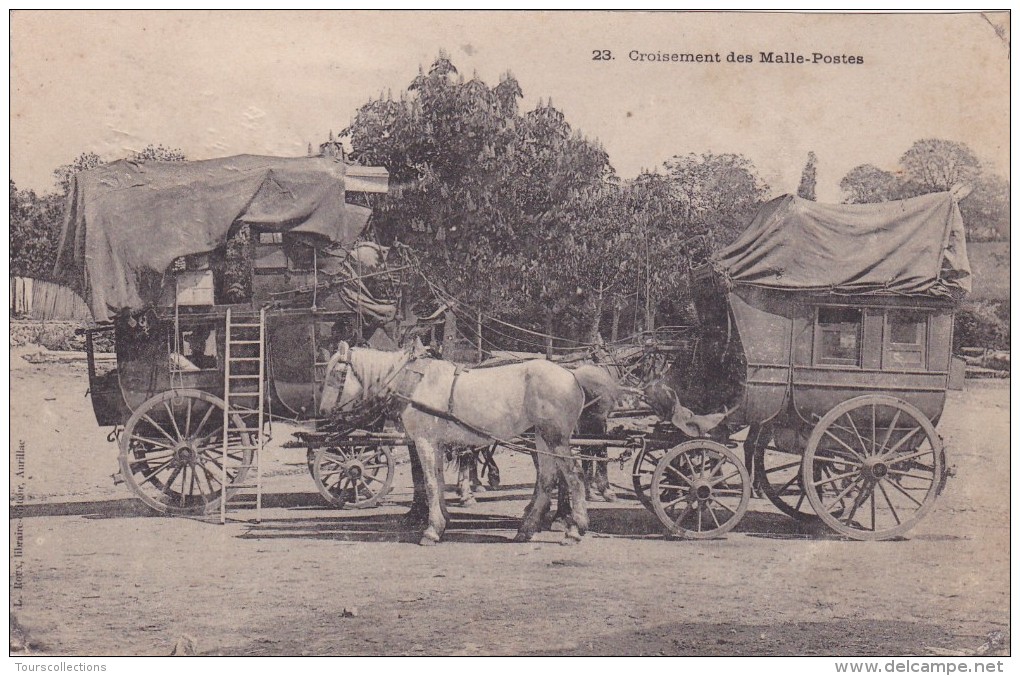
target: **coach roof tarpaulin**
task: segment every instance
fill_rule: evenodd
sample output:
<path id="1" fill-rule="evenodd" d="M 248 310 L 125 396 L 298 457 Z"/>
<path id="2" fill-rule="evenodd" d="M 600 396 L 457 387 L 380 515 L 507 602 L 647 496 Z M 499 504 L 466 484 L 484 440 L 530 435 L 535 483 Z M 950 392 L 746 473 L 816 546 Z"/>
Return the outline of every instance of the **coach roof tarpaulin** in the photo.
<path id="1" fill-rule="evenodd" d="M 168 267 L 179 257 L 211 251 L 225 244 L 229 234 L 246 223 L 262 231 L 300 233 L 326 243 L 352 244 L 363 230 L 371 211 L 345 202 L 345 163 L 332 157 L 283 158 L 243 155 L 227 158 L 188 162 L 118 161 L 75 175 L 71 183 L 55 273 L 85 297 L 97 321 L 107 320 L 121 311 L 142 309 L 157 303 Z"/>
<path id="2" fill-rule="evenodd" d="M 956 199 L 948 191 L 887 203 L 855 205 L 824 205 L 789 195 L 765 203 L 743 234 L 714 257 L 714 268 L 731 282 L 782 290 L 825 291 L 846 294 L 962 295 L 970 291 L 970 270 L 961 215 Z"/>

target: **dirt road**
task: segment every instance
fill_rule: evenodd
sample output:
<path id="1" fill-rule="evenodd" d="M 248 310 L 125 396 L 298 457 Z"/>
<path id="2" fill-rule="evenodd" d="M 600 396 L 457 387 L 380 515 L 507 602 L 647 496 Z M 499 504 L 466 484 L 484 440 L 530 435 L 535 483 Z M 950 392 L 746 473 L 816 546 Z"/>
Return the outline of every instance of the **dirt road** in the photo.
<path id="1" fill-rule="evenodd" d="M 482 495 L 478 507 L 452 509 L 455 519 L 443 545 L 419 548 L 416 534 L 401 528 L 399 517 L 410 499 L 410 481 L 402 465 L 389 504 L 363 512 L 326 509 L 305 469 L 303 451 L 279 448 L 286 431 L 278 425 L 266 459 L 267 508 L 261 525 L 238 521 L 223 526 L 191 519 L 155 517 L 111 479 L 118 452 L 92 418 L 83 364 L 20 364 L 12 372 L 12 533 L 20 526 L 23 540 L 17 614 L 38 649 L 51 654 L 169 654 L 179 636 L 192 636 L 201 653 L 352 655 L 444 654 L 809 655 L 927 654 L 927 648 L 977 648 L 993 630 L 1009 635 L 1009 381 L 968 382 L 967 391 L 951 393 L 940 428 L 957 472 L 932 513 L 905 540 L 871 543 L 841 540 L 812 528 L 807 533 L 764 500 L 754 500 L 744 522 L 723 539 L 705 542 L 665 540 L 654 517 L 633 500 L 591 504 L 592 532 L 579 547 L 560 547 L 560 533 L 542 533 L 530 544 L 511 543 L 535 473 L 528 458 L 498 454 L 506 489 Z M 613 465 L 610 478 L 619 486 L 628 483 L 628 473 Z M 24 491 L 17 491 L 18 456 L 24 459 Z"/>

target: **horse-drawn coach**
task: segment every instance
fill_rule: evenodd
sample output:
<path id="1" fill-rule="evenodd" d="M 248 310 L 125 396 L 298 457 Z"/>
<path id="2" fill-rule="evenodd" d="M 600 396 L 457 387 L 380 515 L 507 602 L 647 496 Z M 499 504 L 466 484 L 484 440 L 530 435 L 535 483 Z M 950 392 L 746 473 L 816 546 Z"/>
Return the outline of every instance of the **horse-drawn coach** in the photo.
<path id="1" fill-rule="evenodd" d="M 469 400 L 482 368 L 438 367 L 410 346 L 399 347 L 397 303 L 376 293 L 378 280 L 393 280 L 375 245 L 361 239 L 371 211 L 356 196 L 388 189 L 385 169 L 349 166 L 333 157 L 283 159 L 245 156 L 191 163 L 119 162 L 78 174 L 72 184 L 58 268 L 87 299 L 97 323 L 88 333 L 90 391 L 98 424 L 112 427 L 119 444 L 120 477 L 146 505 L 169 514 L 225 514 L 232 496 L 250 493 L 261 506 L 259 458 L 271 418 L 305 423 L 293 443 L 309 449 L 309 468 L 322 496 L 336 506 L 372 507 L 392 488 L 395 446 L 428 447 L 434 442 L 494 443 L 535 456 L 540 478 L 521 533 L 528 538 L 545 514 L 550 476 L 560 474 L 575 506 L 572 535 L 583 533 L 586 517 L 567 449 L 572 445 L 576 457 L 606 463 L 593 448 L 614 448 L 620 461 L 631 458 L 634 491 L 671 534 L 717 538 L 741 521 L 756 487 L 784 513 L 799 519 L 816 516 L 840 534 L 857 539 L 882 539 L 904 534 L 930 510 L 947 477 L 946 453 L 936 429 L 949 387 L 961 376 L 951 356 L 953 309 L 969 286 L 963 226 L 954 195 L 943 193 L 879 205 L 826 206 L 787 196 L 766 204 L 741 236 L 690 277 L 698 324 L 669 351 L 667 367 L 639 389 L 660 420 L 650 428 L 583 435 L 570 433 L 586 406 L 574 402 L 571 388 L 592 395 L 584 376 L 566 380 L 550 366 L 520 366 L 519 413 L 492 420 Z M 101 374 L 92 353 L 97 333 L 113 334 L 117 368 Z M 444 510 L 432 460 L 419 448 L 431 510 Z M 368 338 L 389 357 L 374 359 Z M 540 392 L 526 389 L 544 381 L 553 389 Z M 433 514 L 431 539 L 443 533 Z M 385 415 L 405 426 L 384 427 Z"/>

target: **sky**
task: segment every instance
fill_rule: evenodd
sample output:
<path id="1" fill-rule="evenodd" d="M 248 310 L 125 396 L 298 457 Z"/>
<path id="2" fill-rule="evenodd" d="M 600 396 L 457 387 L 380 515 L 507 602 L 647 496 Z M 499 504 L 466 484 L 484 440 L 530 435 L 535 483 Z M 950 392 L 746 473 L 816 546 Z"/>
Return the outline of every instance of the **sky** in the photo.
<path id="1" fill-rule="evenodd" d="M 88 150 L 114 160 L 153 143 L 180 149 L 192 160 L 248 153 L 297 157 L 347 125 L 360 104 L 389 91 L 394 97 L 445 48 L 460 73 L 496 85 L 502 72 L 512 71 L 524 90 L 523 110 L 551 98 L 573 127 L 602 142 L 618 175 L 627 179 L 685 153 L 741 153 L 752 160 L 775 195 L 796 191 L 809 150 L 818 156 L 818 200 L 840 201 L 839 180 L 853 167 L 867 162 L 889 170 L 916 139 L 936 137 L 967 143 L 990 170 L 1009 177 L 1009 24 L 1005 14 L 857 14 L 577 12 L 69 12 L 14 11 L 11 22 L 11 176 L 21 188 L 54 191 L 52 170 Z M 863 57 L 861 64 L 761 63 L 764 53 Z M 719 54 L 722 63 L 632 60 L 631 53 Z M 729 53 L 751 55 L 754 63 L 727 63 Z M 606 49 L 612 59 L 592 59 Z"/>

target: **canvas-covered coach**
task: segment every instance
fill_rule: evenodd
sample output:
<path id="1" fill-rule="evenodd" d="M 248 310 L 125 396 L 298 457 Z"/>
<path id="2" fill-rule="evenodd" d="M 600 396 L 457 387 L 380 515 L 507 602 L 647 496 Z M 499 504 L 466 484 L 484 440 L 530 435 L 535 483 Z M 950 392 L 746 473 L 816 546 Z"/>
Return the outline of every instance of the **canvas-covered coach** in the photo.
<path id="1" fill-rule="evenodd" d="M 786 195 L 765 205 L 742 235 L 693 276 L 693 294 L 701 325 L 696 368 L 686 370 L 675 386 L 686 406 L 732 410 L 725 423 L 731 429 L 750 426 L 744 450 L 755 481 L 779 509 L 798 518 L 813 512 L 838 532 L 860 539 L 888 538 L 905 532 L 930 510 L 948 472 L 944 448 L 935 427 L 943 411 L 947 390 L 962 381 L 962 364 L 951 357 L 954 308 L 971 287 L 964 230 L 956 198 L 947 192 L 887 203 L 864 205 L 825 205 Z"/>
<path id="2" fill-rule="evenodd" d="M 334 156 L 285 158 L 246 155 L 198 162 L 119 161 L 78 174 L 72 179 L 57 266 L 58 274 L 87 300 L 97 324 L 88 334 L 90 394 L 99 425 L 114 426 L 120 443 L 120 476 L 145 503 L 161 512 L 191 514 L 226 508 L 222 495 L 253 487 L 259 499 L 258 458 L 266 415 L 299 420 L 314 415 L 322 366 L 340 340 L 386 339 L 397 310 L 393 298 L 376 297 L 371 278 L 387 275 L 380 247 L 362 239 L 371 211 L 363 194 L 387 191 L 386 169 L 349 165 Z M 117 356 L 116 369 L 99 373 L 92 349 L 96 333 L 113 334 Z M 373 454 L 377 496 L 392 472 L 391 459 Z"/>

